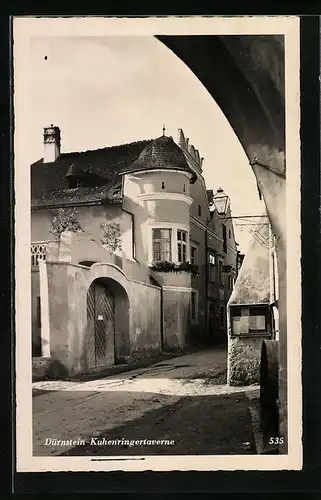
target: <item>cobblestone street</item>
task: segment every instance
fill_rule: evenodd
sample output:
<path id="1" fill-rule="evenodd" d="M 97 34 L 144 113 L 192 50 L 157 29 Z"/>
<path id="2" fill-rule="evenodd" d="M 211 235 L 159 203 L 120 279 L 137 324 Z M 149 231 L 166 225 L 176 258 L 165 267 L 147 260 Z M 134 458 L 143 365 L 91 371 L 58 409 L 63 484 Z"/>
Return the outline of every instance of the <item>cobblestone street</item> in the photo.
<path id="1" fill-rule="evenodd" d="M 215 349 L 181 356 L 143 368 L 104 378 L 83 382 L 46 381 L 34 383 L 33 413 L 34 433 L 34 455 L 50 456 L 57 455 L 139 455 L 162 454 L 177 455 L 192 454 L 252 454 L 257 453 L 250 409 L 258 387 L 227 387 L 226 382 L 226 350 Z M 169 440 L 172 444 L 167 446 L 150 443 L 154 440 Z M 82 444 L 75 446 L 75 442 L 82 440 Z"/>

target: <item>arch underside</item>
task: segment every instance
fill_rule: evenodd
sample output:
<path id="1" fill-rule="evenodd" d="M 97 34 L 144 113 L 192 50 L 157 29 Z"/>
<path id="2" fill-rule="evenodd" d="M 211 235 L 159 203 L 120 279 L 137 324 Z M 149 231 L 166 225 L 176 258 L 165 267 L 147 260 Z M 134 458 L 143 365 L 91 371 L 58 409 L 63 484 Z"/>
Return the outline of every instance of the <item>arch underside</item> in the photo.
<path id="1" fill-rule="evenodd" d="M 268 35 L 264 36 L 202 36 L 159 36 L 158 38 L 182 60 L 198 78 L 215 100 L 227 118 L 244 148 L 249 158 L 253 157 L 253 145 L 264 145 L 271 150 L 276 150 L 284 153 L 285 144 L 284 131 L 284 43 L 283 36 Z M 283 176 L 285 172 L 285 163 L 276 165 L 270 161 L 270 166 Z"/>
<path id="2" fill-rule="evenodd" d="M 280 35 L 213 36 L 198 35 L 196 36 L 158 36 L 157 38 L 178 56 L 192 71 L 214 99 L 228 120 L 241 143 L 248 158 L 266 205 L 274 233 L 281 238 L 284 233 L 284 220 L 277 214 L 285 211 L 284 201 L 285 195 L 285 110 L 284 53 L 284 37 Z M 213 125 L 213 134 L 217 132 Z"/>
<path id="3" fill-rule="evenodd" d="M 287 436 L 287 345 L 286 240 L 286 183 L 285 138 L 285 98 L 284 35 L 258 35 L 198 36 L 158 36 L 157 38 L 176 54 L 192 71 L 214 99 L 228 120 L 243 147 L 255 176 L 260 191 L 263 197 L 273 233 L 276 237 L 276 249 L 279 272 L 279 397 L 280 435 Z M 213 134 L 217 133 L 213 124 Z"/>

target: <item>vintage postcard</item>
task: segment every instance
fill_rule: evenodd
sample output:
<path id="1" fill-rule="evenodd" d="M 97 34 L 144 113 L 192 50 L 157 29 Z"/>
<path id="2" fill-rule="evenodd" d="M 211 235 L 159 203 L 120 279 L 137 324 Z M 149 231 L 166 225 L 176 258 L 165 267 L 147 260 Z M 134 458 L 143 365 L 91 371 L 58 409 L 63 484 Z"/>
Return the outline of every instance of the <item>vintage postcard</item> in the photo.
<path id="1" fill-rule="evenodd" d="M 14 17 L 13 24 L 15 213 L 16 345 L 16 453 L 18 472 L 39 471 L 298 470 L 302 469 L 300 201 L 300 62 L 299 17 L 260 17 L 68 18 L 58 17 Z"/>

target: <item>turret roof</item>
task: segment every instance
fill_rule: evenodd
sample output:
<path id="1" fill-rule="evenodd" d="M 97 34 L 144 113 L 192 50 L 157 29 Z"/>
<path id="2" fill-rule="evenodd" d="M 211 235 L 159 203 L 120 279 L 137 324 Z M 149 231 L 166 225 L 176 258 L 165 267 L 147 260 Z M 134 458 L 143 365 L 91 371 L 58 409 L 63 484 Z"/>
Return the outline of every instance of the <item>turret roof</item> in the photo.
<path id="1" fill-rule="evenodd" d="M 136 171 L 158 169 L 185 171 L 189 173 L 194 177 L 194 173 L 189 167 L 184 154 L 178 145 L 174 142 L 173 138 L 163 135 L 147 144 L 141 152 L 137 159 L 130 165 L 129 171 Z"/>

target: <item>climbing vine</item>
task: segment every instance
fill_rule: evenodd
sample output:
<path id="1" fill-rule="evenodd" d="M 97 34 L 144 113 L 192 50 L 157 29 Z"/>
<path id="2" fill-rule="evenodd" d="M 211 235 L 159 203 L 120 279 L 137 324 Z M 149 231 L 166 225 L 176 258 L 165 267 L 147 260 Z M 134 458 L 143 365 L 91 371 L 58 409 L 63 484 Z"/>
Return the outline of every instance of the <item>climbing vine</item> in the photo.
<path id="1" fill-rule="evenodd" d="M 112 253 L 118 250 L 121 250 L 122 246 L 121 233 L 120 224 L 113 222 L 101 222 L 100 227 L 102 233 L 101 242 L 104 247 Z"/>

